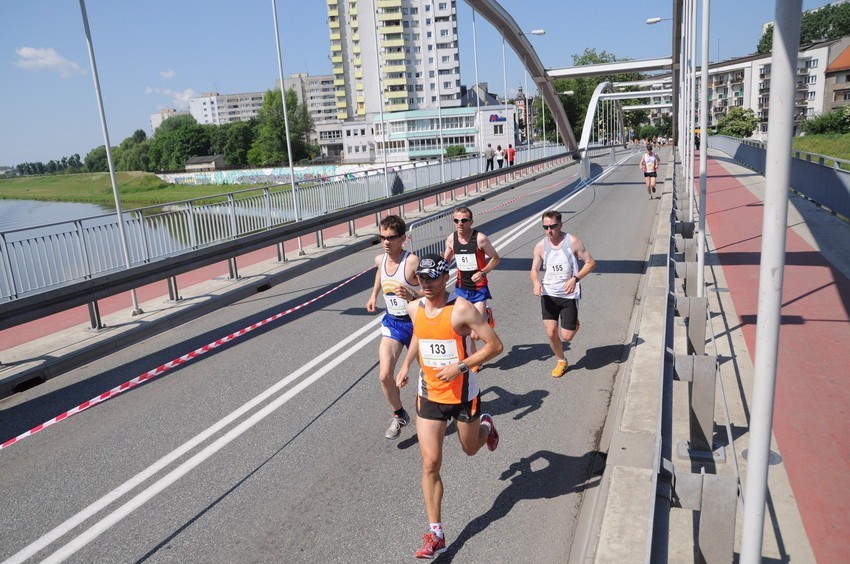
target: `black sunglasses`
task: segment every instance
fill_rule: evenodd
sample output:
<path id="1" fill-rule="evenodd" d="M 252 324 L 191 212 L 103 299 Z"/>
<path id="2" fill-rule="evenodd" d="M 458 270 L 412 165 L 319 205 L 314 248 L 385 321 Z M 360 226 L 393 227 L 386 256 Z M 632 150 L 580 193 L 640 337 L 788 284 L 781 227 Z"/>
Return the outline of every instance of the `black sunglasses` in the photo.
<path id="1" fill-rule="evenodd" d="M 559 227 L 560 223 L 556 223 L 554 224 L 549 224 L 551 225 L 543 224 L 542 226 L 544 230 L 546 230 L 555 229 L 558 225 Z"/>
<path id="2" fill-rule="evenodd" d="M 395 235 L 387 236 L 379 235 L 379 238 L 381 242 L 388 241 L 393 241 L 398 239 L 403 236 L 401 235 Z"/>
<path id="3" fill-rule="evenodd" d="M 460 224 L 458 223 L 464 224 L 469 222 L 472 220 L 469 218 L 454 218 L 453 220 L 455 224 Z"/>

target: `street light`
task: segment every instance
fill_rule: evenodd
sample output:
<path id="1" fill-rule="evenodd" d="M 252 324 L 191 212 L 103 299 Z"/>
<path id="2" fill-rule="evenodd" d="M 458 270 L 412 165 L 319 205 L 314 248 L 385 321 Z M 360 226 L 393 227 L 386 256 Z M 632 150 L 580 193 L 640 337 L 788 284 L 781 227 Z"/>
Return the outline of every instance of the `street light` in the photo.
<path id="1" fill-rule="evenodd" d="M 575 92 L 571 90 L 567 90 L 569 91 L 560 92 L 561 95 L 568 96 L 574 96 Z"/>
<path id="2" fill-rule="evenodd" d="M 535 29 L 528 32 L 532 35 L 538 35 L 536 36 L 545 35 L 546 33 L 546 31 L 542 29 Z"/>
<path id="3" fill-rule="evenodd" d="M 648 18 L 645 23 L 648 25 L 651 25 L 656 24 L 662 21 L 670 21 L 673 19 L 671 18 L 666 18 L 654 17 L 652 18 Z"/>

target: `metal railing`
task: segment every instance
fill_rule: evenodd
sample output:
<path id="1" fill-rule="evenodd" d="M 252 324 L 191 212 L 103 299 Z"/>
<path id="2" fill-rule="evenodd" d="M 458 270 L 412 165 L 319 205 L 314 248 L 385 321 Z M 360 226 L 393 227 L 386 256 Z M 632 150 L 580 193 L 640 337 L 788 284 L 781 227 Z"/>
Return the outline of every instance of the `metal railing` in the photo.
<path id="1" fill-rule="evenodd" d="M 145 264 L 227 241 L 292 222 L 315 217 L 405 192 L 416 191 L 446 181 L 474 176 L 483 172 L 484 160 L 476 157 L 447 160 L 442 170 L 440 163 L 413 164 L 388 169 L 386 177 L 383 170 L 334 177 L 320 183 L 313 180 L 297 183 L 294 193 L 285 183 L 128 211 L 123 216 L 127 235 L 131 265 Z M 0 302 L 6 301 L 125 268 L 116 214 L 106 214 L 97 216 L 0 233 Z M 566 152 L 562 146 L 547 145 L 518 151 L 515 165 Z M 222 202 L 206 203 L 215 198 L 223 198 Z"/>

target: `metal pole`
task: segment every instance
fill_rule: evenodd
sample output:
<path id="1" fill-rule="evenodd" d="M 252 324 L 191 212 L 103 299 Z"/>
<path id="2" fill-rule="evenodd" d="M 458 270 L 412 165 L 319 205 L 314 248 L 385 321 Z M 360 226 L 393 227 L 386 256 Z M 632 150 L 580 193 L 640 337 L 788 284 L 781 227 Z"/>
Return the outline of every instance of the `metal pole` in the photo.
<path id="1" fill-rule="evenodd" d="M 545 157 L 546 155 L 546 139 L 545 116 L 545 98 L 540 94 L 539 87 L 538 90 L 538 94 L 541 99 L 542 112 L 543 134 L 543 151 Z"/>
<path id="2" fill-rule="evenodd" d="M 694 95 L 696 91 L 697 81 L 697 70 L 696 66 L 697 54 L 697 0 L 691 0 L 691 28 L 689 34 L 691 45 L 690 55 L 691 63 L 691 72 L 690 99 L 688 104 L 691 108 L 691 118 L 689 123 L 691 132 L 688 138 L 690 141 L 690 163 L 687 167 L 691 174 L 689 184 L 691 197 L 690 214 L 690 221 L 694 221 L 694 209 L 696 202 L 694 191 L 694 151 L 694 122 L 696 122 L 696 106 L 694 103 Z"/>
<path id="3" fill-rule="evenodd" d="M 755 363 L 752 409 L 750 417 L 750 440 L 740 562 L 744 564 L 755 564 L 761 561 L 768 469 L 774 401 L 783 282 L 790 169 L 789 155 L 791 151 L 796 67 L 799 47 L 802 0 L 777 0 L 772 53 L 771 100 L 769 110 L 769 123 L 766 159 L 765 189 L 760 270 Z"/>
<path id="4" fill-rule="evenodd" d="M 440 175 L 441 183 L 445 183 L 444 160 L 444 143 L 442 117 L 441 104 L 441 81 L 439 69 L 439 55 L 436 48 L 434 51 L 434 64 L 437 88 L 437 98 L 438 120 L 440 151 Z M 432 28 L 435 44 L 438 36 L 436 26 L 436 14 L 432 19 Z"/>
<path id="5" fill-rule="evenodd" d="M 480 118 L 480 88 L 478 67 L 477 38 L 475 20 L 476 11 L 473 7 L 472 12 L 473 45 L 474 55 L 475 84 L 476 107 L 476 120 L 479 145 L 479 157 L 483 154 L 484 146 L 483 133 Z"/>
<path id="6" fill-rule="evenodd" d="M 697 297 L 705 297 L 705 283 L 704 276 L 706 237 L 707 167 L 707 118 L 708 108 L 707 91 L 709 56 L 709 32 L 710 0 L 702 0 L 701 58 L 700 113 L 700 128 L 701 146 L 699 161 L 700 180 L 699 187 L 699 221 L 698 234 Z"/>
<path id="7" fill-rule="evenodd" d="M 294 165 L 292 155 L 286 98 L 286 94 L 284 81 L 280 40 L 276 4 L 276 0 L 272 0 L 273 18 L 276 45 L 279 76 L 281 88 L 281 95 L 286 139 L 287 143 L 287 155 L 290 173 L 290 181 L 293 199 L 293 208 L 295 215 L 295 222 L 301 219 L 298 194 L 294 174 Z M 298 240 L 299 254 L 304 255 L 301 238 L 299 236 Z"/>
<path id="8" fill-rule="evenodd" d="M 526 127 L 526 151 L 528 150 L 531 142 L 530 131 L 530 103 L 528 85 L 528 81 L 527 60 L 525 56 L 523 58 L 525 73 L 524 96 L 525 94 L 524 115 L 524 120 Z"/>
<path id="9" fill-rule="evenodd" d="M 505 43 L 504 32 L 502 32 L 502 51 L 503 73 L 503 85 L 504 99 L 505 119 L 506 117 L 505 126 L 505 136 L 506 140 L 504 150 L 506 153 L 509 144 L 510 138 L 508 133 L 509 127 L 508 128 L 509 123 L 508 98 L 506 71 L 506 66 Z M 508 159 L 506 155 L 504 159 Z"/>
<path id="10" fill-rule="evenodd" d="M 116 176 L 102 97 L 90 29 L 84 0 L 79 1 L 86 39 L 101 124 L 114 199 L 116 211 L 119 234 L 125 265 L 127 269 L 131 268 L 131 263 L 125 225 Z M 139 305 L 135 289 L 130 290 L 133 316 L 143 313 Z"/>
<path id="11" fill-rule="evenodd" d="M 387 139 L 386 134 L 387 124 L 384 119 L 384 98 L 382 70 L 380 64 L 378 37 L 378 25 L 377 12 L 373 12 L 376 31 L 374 38 L 376 69 L 378 78 L 379 92 L 379 108 L 381 123 L 382 137 L 385 191 L 385 196 L 389 197 L 391 194 L 388 173 L 387 144 Z"/>

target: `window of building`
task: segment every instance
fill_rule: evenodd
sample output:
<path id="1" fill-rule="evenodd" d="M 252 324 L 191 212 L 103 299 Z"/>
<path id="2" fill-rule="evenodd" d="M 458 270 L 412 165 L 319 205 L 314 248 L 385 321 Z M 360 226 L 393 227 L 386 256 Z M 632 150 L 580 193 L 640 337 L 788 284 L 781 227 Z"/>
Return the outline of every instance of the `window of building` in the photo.
<path id="1" fill-rule="evenodd" d="M 432 96 L 431 98 L 431 102 L 436 102 L 437 99 L 436 96 Z"/>
<path id="2" fill-rule="evenodd" d="M 441 57 L 441 62 L 446 63 L 451 61 L 451 57 L 449 55 L 445 55 Z"/>
<path id="3" fill-rule="evenodd" d="M 442 2 L 438 3 L 438 8 L 439 10 L 443 10 L 447 9 L 447 3 L 445 2 Z"/>
<path id="4" fill-rule="evenodd" d="M 815 84 L 817 79 L 817 76 L 813 76 L 815 75 L 811 76 L 807 76 L 805 79 L 805 83 L 809 85 Z"/>
<path id="5" fill-rule="evenodd" d="M 426 38 L 432 38 L 432 32 L 430 31 L 429 30 L 426 34 Z"/>
<path id="6" fill-rule="evenodd" d="M 424 97 L 417 97 L 416 99 L 416 103 L 419 104 L 424 104 L 425 101 Z"/>
<path id="7" fill-rule="evenodd" d="M 430 4 L 426 4 L 425 6 L 425 10 L 426 12 L 430 12 L 431 11 L 431 7 Z"/>
<path id="8" fill-rule="evenodd" d="M 440 36 L 443 37 L 447 37 L 449 34 L 449 30 L 447 29 L 444 29 L 440 30 Z"/>
<path id="9" fill-rule="evenodd" d="M 818 66 L 818 60 L 816 59 L 812 59 L 805 62 L 805 68 L 810 69 L 817 68 Z"/>
<path id="10" fill-rule="evenodd" d="M 850 92 L 844 92 L 842 98 L 842 100 L 850 100 Z"/>
<path id="11" fill-rule="evenodd" d="M 497 124 L 499 125 L 494 125 L 493 130 L 494 135 L 503 135 L 504 133 L 504 125 L 502 124 Z"/>
<path id="12" fill-rule="evenodd" d="M 815 100 L 816 92 L 812 91 L 811 92 L 807 92 L 807 100 L 811 100 L 809 101 Z"/>
<path id="13" fill-rule="evenodd" d="M 444 86 L 442 87 L 447 89 L 452 87 L 452 83 L 447 81 L 445 81 L 441 84 Z"/>

